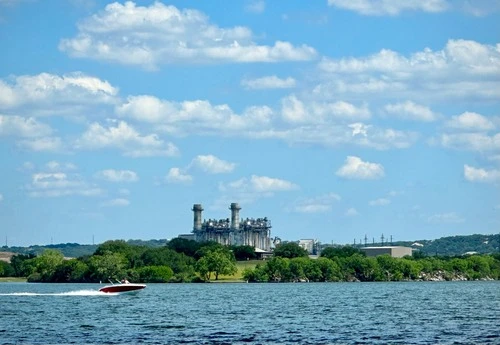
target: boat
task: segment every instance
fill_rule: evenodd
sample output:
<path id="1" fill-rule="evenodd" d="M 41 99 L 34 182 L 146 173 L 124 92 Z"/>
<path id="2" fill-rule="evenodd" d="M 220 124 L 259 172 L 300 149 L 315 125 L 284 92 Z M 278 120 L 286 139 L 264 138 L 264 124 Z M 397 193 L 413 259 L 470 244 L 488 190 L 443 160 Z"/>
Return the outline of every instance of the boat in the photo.
<path id="1" fill-rule="evenodd" d="M 107 293 L 119 293 L 132 292 L 144 289 L 146 286 L 145 284 L 125 283 L 118 283 L 120 284 L 115 284 L 107 285 L 99 289 L 100 292 Z"/>

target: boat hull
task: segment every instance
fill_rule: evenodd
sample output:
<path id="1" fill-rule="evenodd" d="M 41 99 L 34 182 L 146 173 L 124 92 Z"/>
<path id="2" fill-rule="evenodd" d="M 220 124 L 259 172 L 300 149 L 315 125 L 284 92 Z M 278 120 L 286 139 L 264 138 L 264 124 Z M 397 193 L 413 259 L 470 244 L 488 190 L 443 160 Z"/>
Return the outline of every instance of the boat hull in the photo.
<path id="1" fill-rule="evenodd" d="M 109 293 L 121 293 L 137 291 L 146 288 L 146 285 L 142 284 L 118 284 L 116 285 L 111 285 L 105 286 L 99 289 L 100 292 Z"/>

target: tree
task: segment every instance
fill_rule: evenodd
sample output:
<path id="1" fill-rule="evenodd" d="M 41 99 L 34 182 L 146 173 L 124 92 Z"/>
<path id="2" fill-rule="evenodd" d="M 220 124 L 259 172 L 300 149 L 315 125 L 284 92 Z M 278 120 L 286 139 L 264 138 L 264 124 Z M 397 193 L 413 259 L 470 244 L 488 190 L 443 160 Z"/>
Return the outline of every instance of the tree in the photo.
<path id="1" fill-rule="evenodd" d="M 344 258 L 349 257 L 355 254 L 365 255 L 366 254 L 357 248 L 350 246 L 343 246 L 341 247 L 328 247 L 322 250 L 321 254 L 320 255 L 321 257 L 325 257 L 330 259 L 334 259 L 335 257 Z"/>
<path id="2" fill-rule="evenodd" d="M 138 269 L 137 270 L 138 275 L 141 282 L 157 283 L 165 283 L 169 281 L 173 276 L 173 272 L 171 268 L 167 266 L 146 266 Z"/>
<path id="3" fill-rule="evenodd" d="M 219 275 L 229 275 L 233 274 L 237 272 L 237 268 L 235 262 L 233 254 L 227 250 L 221 249 L 207 251 L 198 261 L 196 265 L 196 269 L 204 280 L 209 281 L 211 277 L 211 273 L 213 273 L 216 281 L 217 279 L 218 281 Z"/>
<path id="4" fill-rule="evenodd" d="M 106 281 L 111 279 L 116 280 L 122 279 L 125 274 L 125 269 L 127 260 L 123 255 L 119 253 L 106 252 L 101 255 L 95 255 L 90 258 L 89 262 L 89 266 L 91 274 L 92 279 L 96 281 Z"/>
<path id="5" fill-rule="evenodd" d="M 82 282 L 86 281 L 89 274 L 89 266 L 80 260 L 76 259 L 71 259 L 63 262 L 58 266 L 53 276 L 52 281 L 57 282 Z"/>
<path id="6" fill-rule="evenodd" d="M 286 242 L 288 243 L 283 243 L 279 245 L 274 249 L 273 256 L 276 257 L 289 258 L 306 257 L 308 256 L 308 252 L 303 248 L 296 243 L 294 242 Z"/>
<path id="7" fill-rule="evenodd" d="M 255 259 L 257 256 L 255 252 L 255 248 L 251 246 L 247 245 L 242 245 L 240 246 L 232 246 L 231 248 L 236 259 L 236 260 L 240 261 L 244 260 Z"/>
<path id="8" fill-rule="evenodd" d="M 190 257 L 194 257 L 196 252 L 200 249 L 201 245 L 201 243 L 195 241 L 182 238 L 174 238 L 167 243 L 167 247 L 177 252 L 178 253 L 182 253 Z"/>
<path id="9" fill-rule="evenodd" d="M 63 254 L 60 251 L 52 249 L 47 249 L 39 256 L 25 261 L 23 266 L 26 266 L 28 263 L 31 267 L 31 273 L 28 277 L 28 281 L 39 282 L 37 281 L 45 282 L 49 282 L 53 280 L 53 277 L 58 267 L 64 260 Z"/>

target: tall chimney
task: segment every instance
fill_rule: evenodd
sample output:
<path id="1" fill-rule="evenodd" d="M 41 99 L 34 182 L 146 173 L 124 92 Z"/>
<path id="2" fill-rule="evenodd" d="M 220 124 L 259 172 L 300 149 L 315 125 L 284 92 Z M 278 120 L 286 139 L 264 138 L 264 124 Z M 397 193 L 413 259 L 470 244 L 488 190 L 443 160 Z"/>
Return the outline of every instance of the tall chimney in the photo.
<path id="1" fill-rule="evenodd" d="M 239 203 L 231 203 L 230 208 L 229 208 L 231 211 L 231 229 L 235 230 L 239 229 L 239 223 L 240 221 L 239 212 L 241 209 L 241 207 L 237 204 Z"/>
<path id="2" fill-rule="evenodd" d="M 196 231 L 201 231 L 202 227 L 202 213 L 203 209 L 201 204 L 194 204 L 192 210 L 194 214 L 193 226 L 193 230 Z"/>

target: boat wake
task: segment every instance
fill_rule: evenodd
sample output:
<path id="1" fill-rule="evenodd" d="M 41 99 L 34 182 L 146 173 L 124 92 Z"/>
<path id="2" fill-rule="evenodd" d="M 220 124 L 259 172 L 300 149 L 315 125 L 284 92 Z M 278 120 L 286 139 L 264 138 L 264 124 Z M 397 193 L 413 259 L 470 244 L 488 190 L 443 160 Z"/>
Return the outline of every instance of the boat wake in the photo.
<path id="1" fill-rule="evenodd" d="M 0 293 L 0 296 L 109 296 L 116 295 L 93 290 L 78 290 L 76 291 L 72 291 L 56 293 L 44 293 L 24 292 L 2 293 Z"/>

